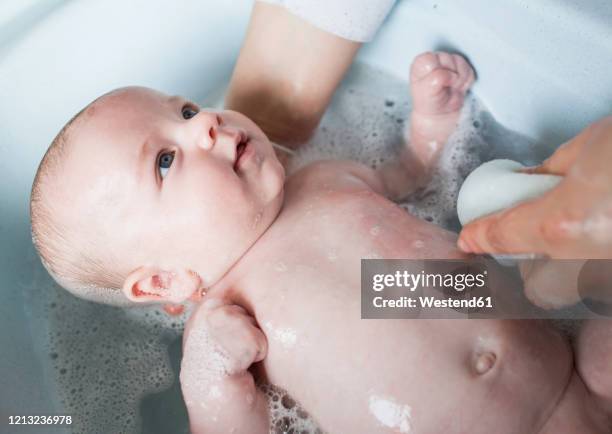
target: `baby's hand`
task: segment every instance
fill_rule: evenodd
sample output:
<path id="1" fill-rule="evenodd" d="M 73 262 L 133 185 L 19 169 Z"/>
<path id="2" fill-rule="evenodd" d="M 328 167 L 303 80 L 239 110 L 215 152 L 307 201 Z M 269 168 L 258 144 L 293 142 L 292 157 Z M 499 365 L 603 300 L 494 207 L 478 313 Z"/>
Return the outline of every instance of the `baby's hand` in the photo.
<path id="1" fill-rule="evenodd" d="M 206 432 L 269 433 L 269 419 L 265 397 L 256 389 L 253 375 L 246 370 L 255 362 L 263 360 L 267 352 L 267 343 L 265 335 L 258 327 L 254 318 L 243 308 L 224 299 L 207 297 L 198 307 L 187 323 L 183 339 L 183 359 L 181 365 L 180 382 L 190 421 L 190 431 L 195 434 Z"/>
<path id="2" fill-rule="evenodd" d="M 183 340 L 183 357 L 181 378 L 188 376 L 190 371 L 194 370 L 202 373 L 206 372 L 218 378 L 223 375 L 232 375 L 244 372 L 254 363 L 264 359 L 267 352 L 267 343 L 265 335 L 257 325 L 255 319 L 243 308 L 220 298 L 210 298 L 204 300 L 191 317 L 187 324 Z"/>

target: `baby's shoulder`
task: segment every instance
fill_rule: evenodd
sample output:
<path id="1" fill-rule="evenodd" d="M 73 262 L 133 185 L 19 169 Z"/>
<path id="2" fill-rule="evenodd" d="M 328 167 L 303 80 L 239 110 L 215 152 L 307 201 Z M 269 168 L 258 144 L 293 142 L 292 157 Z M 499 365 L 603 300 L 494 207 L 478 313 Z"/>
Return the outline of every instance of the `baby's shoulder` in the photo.
<path id="1" fill-rule="evenodd" d="M 308 192 L 314 193 L 322 191 L 333 192 L 344 192 L 348 193 L 353 192 L 372 191 L 378 193 L 383 192 L 383 186 L 376 172 L 372 169 L 357 162 L 345 160 L 325 160 L 312 163 L 300 169 L 291 175 L 287 183 L 287 193 Z"/>

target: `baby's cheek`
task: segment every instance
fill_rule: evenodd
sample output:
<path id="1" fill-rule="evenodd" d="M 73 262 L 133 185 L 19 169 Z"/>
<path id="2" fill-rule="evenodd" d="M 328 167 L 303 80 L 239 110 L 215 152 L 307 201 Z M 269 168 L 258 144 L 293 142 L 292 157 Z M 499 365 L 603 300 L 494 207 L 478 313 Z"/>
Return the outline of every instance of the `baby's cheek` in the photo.
<path id="1" fill-rule="evenodd" d="M 267 202 L 270 202 L 277 198 L 282 191 L 285 179 L 285 172 L 283 167 L 275 157 L 270 157 L 263 163 L 262 172 L 262 184 L 265 194 Z"/>

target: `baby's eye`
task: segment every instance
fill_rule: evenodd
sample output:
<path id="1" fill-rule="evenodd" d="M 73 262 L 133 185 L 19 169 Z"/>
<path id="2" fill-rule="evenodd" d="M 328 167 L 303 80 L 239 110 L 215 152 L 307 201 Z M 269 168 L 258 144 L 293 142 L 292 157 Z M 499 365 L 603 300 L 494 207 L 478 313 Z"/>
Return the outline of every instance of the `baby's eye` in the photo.
<path id="1" fill-rule="evenodd" d="M 158 166 L 160 175 L 162 179 L 166 176 L 172 163 L 174 159 L 175 153 L 174 151 L 170 152 L 164 152 L 159 155 L 158 160 Z"/>
<path id="2" fill-rule="evenodd" d="M 198 108 L 191 104 L 188 104 L 182 107 L 182 114 L 183 118 L 187 120 L 192 118 L 199 112 Z"/>

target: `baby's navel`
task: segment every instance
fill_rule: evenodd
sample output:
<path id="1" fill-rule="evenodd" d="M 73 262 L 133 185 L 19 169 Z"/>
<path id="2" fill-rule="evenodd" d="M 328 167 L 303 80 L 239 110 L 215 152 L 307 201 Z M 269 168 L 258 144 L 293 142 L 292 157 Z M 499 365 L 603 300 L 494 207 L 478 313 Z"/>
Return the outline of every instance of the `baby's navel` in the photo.
<path id="1" fill-rule="evenodd" d="M 496 362 L 497 356 L 492 352 L 487 352 L 482 352 L 475 354 L 473 361 L 473 369 L 477 375 L 484 375 L 492 369 Z"/>

